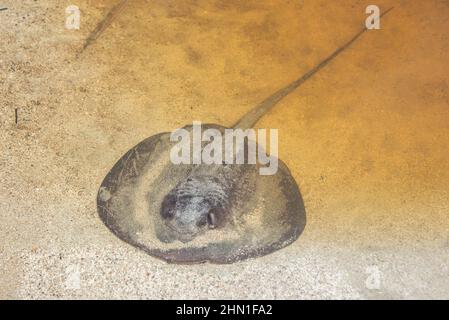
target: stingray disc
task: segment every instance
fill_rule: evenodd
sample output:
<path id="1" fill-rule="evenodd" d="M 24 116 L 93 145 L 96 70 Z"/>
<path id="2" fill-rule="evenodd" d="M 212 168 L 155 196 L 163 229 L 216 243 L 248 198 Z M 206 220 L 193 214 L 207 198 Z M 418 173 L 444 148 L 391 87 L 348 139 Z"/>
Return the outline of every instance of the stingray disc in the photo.
<path id="1" fill-rule="evenodd" d="M 169 233 L 160 213 L 162 202 L 166 194 L 176 186 L 178 182 L 187 178 L 194 165 L 175 165 L 170 160 L 170 150 L 177 142 L 170 142 L 170 133 L 161 133 L 145 139 L 126 153 L 114 166 L 104 179 L 98 192 L 97 207 L 100 218 L 115 235 L 124 241 L 143 250 L 153 256 L 172 263 L 198 263 L 207 262 L 220 264 L 231 263 L 253 257 L 263 256 L 286 246 L 295 241 L 304 229 L 306 221 L 304 205 L 297 185 L 285 164 L 279 160 L 277 173 L 273 175 L 260 175 L 257 165 L 229 165 L 233 166 L 245 166 L 243 170 L 239 170 L 238 182 L 232 192 L 232 207 L 229 213 L 232 217 L 224 227 L 209 230 L 186 243 L 179 241 L 167 241 Z M 203 129 L 214 128 L 224 131 L 224 127 L 216 125 L 202 125 Z"/>

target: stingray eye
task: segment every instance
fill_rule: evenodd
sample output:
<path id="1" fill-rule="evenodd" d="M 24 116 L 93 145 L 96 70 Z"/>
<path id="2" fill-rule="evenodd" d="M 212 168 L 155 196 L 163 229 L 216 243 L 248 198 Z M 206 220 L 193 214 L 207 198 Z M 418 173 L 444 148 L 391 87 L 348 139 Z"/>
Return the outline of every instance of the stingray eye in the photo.
<path id="1" fill-rule="evenodd" d="M 217 219 L 215 213 L 211 211 L 211 213 L 210 211 L 207 217 L 207 222 L 209 226 L 209 228 L 213 229 L 214 228 L 216 227 L 217 223 Z"/>

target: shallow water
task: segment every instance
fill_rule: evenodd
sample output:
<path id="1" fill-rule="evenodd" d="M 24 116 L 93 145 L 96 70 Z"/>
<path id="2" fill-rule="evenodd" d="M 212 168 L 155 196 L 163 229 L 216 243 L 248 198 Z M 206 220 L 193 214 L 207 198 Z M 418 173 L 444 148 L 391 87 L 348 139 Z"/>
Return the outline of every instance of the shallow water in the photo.
<path id="1" fill-rule="evenodd" d="M 230 125 L 254 105 L 310 68 L 359 31 L 368 2 L 348 1 L 247 1 L 133 1 L 94 44 L 75 60 L 75 56 L 87 36 L 114 1 L 78 1 L 82 12 L 82 27 L 78 32 L 63 29 L 63 14 L 67 1 L 5 1 L 9 9 L 2 12 L 1 36 L 8 45 L 2 48 L 1 79 L 1 146 L 1 260 L 5 273 L 0 278 L 0 295 L 8 297 L 79 296 L 114 297 L 400 297 L 447 297 L 449 220 L 449 132 L 447 36 L 449 13 L 446 1 L 378 1 L 380 8 L 396 7 L 381 22 L 382 30 L 369 32 L 311 80 L 290 95 L 256 125 L 260 128 L 279 128 L 279 157 L 287 164 L 300 187 L 307 210 L 308 224 L 299 240 L 287 248 L 269 256 L 222 269 L 210 266 L 182 268 L 168 267 L 128 248 L 106 229 L 96 215 L 95 194 L 106 172 L 126 150 L 150 135 L 179 128 L 195 120 Z M 54 275 L 64 278 L 66 267 L 78 263 L 85 272 L 81 290 L 68 290 Z M 367 267 L 376 265 L 383 275 L 382 290 L 368 290 L 365 284 Z M 131 279 L 125 287 L 110 280 L 125 274 Z M 151 289 L 143 285 L 148 274 L 159 276 Z M 89 251 L 98 268 L 80 260 Z M 14 124 L 14 109 L 19 107 L 19 125 Z"/>

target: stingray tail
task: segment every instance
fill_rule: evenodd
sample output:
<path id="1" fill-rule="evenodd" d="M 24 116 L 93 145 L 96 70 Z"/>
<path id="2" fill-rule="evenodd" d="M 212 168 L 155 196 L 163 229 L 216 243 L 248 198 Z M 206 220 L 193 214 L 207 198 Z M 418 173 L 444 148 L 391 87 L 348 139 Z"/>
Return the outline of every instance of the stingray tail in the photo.
<path id="1" fill-rule="evenodd" d="M 233 128 L 238 128 L 245 129 L 250 128 L 274 106 L 286 96 L 297 88 L 303 83 L 327 65 L 352 44 L 364 33 L 368 30 L 370 30 L 365 27 L 342 46 L 337 49 L 331 54 L 306 73 L 286 86 L 280 89 L 257 105 L 242 117 L 238 122 L 233 125 Z M 382 13 L 381 17 L 385 15 L 394 8 L 392 7 Z"/>

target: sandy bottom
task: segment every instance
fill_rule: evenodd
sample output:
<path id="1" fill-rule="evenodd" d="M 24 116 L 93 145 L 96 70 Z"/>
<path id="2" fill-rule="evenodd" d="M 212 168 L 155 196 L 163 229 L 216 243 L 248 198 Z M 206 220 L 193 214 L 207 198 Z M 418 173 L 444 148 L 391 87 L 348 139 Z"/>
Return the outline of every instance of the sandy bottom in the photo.
<path id="1" fill-rule="evenodd" d="M 1 5 L 9 9 L 0 12 L 0 287 L 0 298 L 417 298 L 449 298 L 449 58 L 449 3 L 442 0 L 376 1 L 381 8 L 396 6 L 381 22 L 382 29 L 370 31 L 338 59 L 287 98 L 257 124 L 260 128 L 279 128 L 279 157 L 287 164 L 300 187 L 307 211 L 307 226 L 300 239 L 285 249 L 261 258 L 224 266 L 209 265 L 183 266 L 164 264 L 114 237 L 97 216 L 95 198 L 102 179 L 124 152 L 148 136 L 191 124 L 193 120 L 230 125 L 254 105 L 307 70 L 358 31 L 365 18 L 365 7 L 373 1 L 302 0 L 285 2 L 217 0 L 213 1 L 133 0 L 98 40 L 77 58 L 84 41 L 115 1 L 76 1 L 81 10 L 81 30 L 65 30 L 64 23 L 68 0 L 22 1 L 4 0 Z"/>

